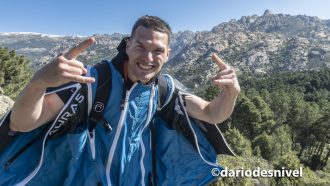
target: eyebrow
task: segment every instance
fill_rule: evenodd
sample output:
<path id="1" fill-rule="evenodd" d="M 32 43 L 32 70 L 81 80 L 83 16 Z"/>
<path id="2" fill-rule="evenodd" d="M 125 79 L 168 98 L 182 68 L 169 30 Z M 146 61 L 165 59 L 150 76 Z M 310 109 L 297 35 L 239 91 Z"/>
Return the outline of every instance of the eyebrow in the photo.
<path id="1" fill-rule="evenodd" d="M 165 51 L 165 47 L 161 46 L 157 46 L 156 48 L 157 50 L 161 50 Z M 143 45 L 144 47 L 144 43 L 140 41 L 136 40 L 136 43 L 139 45 Z"/>

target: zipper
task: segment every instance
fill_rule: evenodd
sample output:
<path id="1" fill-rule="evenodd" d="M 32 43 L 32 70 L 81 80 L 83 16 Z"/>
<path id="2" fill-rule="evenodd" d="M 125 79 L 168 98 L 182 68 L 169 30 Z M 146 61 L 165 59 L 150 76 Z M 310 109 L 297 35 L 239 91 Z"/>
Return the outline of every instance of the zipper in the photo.
<path id="1" fill-rule="evenodd" d="M 111 146 L 108 156 L 107 164 L 106 169 L 107 186 L 111 186 L 110 174 L 110 170 L 114 154 L 118 141 L 121 131 L 121 130 L 123 126 L 124 120 L 126 116 L 127 107 L 128 103 L 129 97 L 131 93 L 134 89 L 137 84 L 138 83 L 134 83 L 134 84 L 130 90 L 126 91 L 125 100 L 123 105 L 123 109 L 121 113 L 121 114 L 117 127 L 114 139 Z"/>
<path id="2" fill-rule="evenodd" d="M 26 150 L 38 140 L 42 137 L 42 135 L 45 131 L 45 129 L 33 139 L 31 141 L 25 145 L 18 151 L 6 161 L 5 166 L 4 164 L 4 169 L 8 171 L 10 166 L 11 166 L 11 165 L 19 156 L 25 152 L 25 150 Z"/>
<path id="3" fill-rule="evenodd" d="M 88 132 L 88 136 L 90 143 L 90 148 L 92 156 L 92 160 L 95 160 L 95 129 L 92 130 L 94 131 Z M 92 109 L 92 101 L 93 103 L 92 98 L 93 100 L 92 95 L 92 88 L 91 83 L 88 83 L 87 85 L 88 89 L 87 93 L 88 105 L 88 118 L 90 115 L 90 113 Z M 86 76 L 91 77 L 90 73 L 91 71 L 91 67 L 89 66 L 87 66 L 87 72 L 88 72 Z"/>
<path id="4" fill-rule="evenodd" d="M 92 130 L 94 131 L 88 132 L 88 135 L 90 143 L 91 152 L 92 156 L 92 160 L 95 160 L 95 153 L 96 155 L 95 146 L 95 129 Z"/>
<path id="5" fill-rule="evenodd" d="M 140 160 L 141 174 L 141 185 L 144 186 L 145 184 L 144 180 L 145 176 L 145 168 L 143 162 L 143 161 L 145 154 L 145 147 L 143 142 L 143 138 L 142 134 L 147 125 L 150 123 L 152 111 L 153 106 L 154 94 L 155 94 L 154 85 L 152 87 L 151 94 L 149 100 L 148 113 L 145 125 L 144 126 L 141 133 L 141 138 L 140 143 L 142 152 L 142 156 Z"/>
<path id="6" fill-rule="evenodd" d="M 30 174 L 17 184 L 15 185 L 18 186 L 25 185 L 37 174 L 40 169 L 43 162 L 43 159 L 45 147 L 45 143 L 48 136 L 51 130 L 52 130 L 60 116 L 61 116 L 63 112 L 68 106 L 71 101 L 75 96 L 81 87 L 81 85 L 79 84 L 75 84 L 71 87 L 76 87 L 76 89 L 74 93 L 70 98 L 67 103 L 62 109 L 54 121 L 51 126 L 48 130 L 43 139 L 42 146 L 41 156 L 39 162 L 37 166 Z"/>
<path id="7" fill-rule="evenodd" d="M 88 90 L 87 88 L 88 91 L 87 92 L 88 96 L 87 94 L 88 100 L 88 116 L 89 116 L 92 109 L 92 88 L 91 83 L 88 83 L 87 86 Z M 88 72 L 86 76 L 89 77 L 91 77 L 90 73 L 91 71 L 91 67 L 89 66 L 87 66 L 87 70 Z"/>

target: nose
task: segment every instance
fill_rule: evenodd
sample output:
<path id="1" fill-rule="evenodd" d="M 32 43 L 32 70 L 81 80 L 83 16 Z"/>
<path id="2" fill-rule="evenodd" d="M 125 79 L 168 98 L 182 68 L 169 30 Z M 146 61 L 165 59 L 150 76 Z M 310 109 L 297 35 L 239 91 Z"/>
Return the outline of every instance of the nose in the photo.
<path id="1" fill-rule="evenodd" d="M 144 53 L 144 57 L 147 62 L 152 62 L 153 60 L 153 56 L 152 52 L 148 51 L 145 51 Z"/>

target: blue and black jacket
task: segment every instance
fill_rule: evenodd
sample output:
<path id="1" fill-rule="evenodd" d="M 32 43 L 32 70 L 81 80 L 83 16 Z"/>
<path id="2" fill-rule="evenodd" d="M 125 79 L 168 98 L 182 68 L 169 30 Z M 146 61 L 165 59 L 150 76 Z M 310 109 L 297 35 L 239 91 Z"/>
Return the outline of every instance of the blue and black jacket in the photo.
<path id="1" fill-rule="evenodd" d="M 210 172 L 215 168 L 222 170 L 216 161 L 217 154 L 222 153 L 234 155 L 224 139 L 218 127 L 189 117 L 185 109 L 184 96 L 189 94 L 177 87 L 173 79 L 168 75 L 162 76 L 167 84 L 166 89 L 167 95 L 165 100 L 161 105 L 159 100 L 160 88 L 156 80 L 146 85 L 138 82 L 127 89 L 119 68 L 111 62 L 106 62 L 111 72 L 111 88 L 109 97 L 105 105 L 95 104 L 95 96 L 97 92 L 98 71 L 93 67 L 88 67 L 89 76 L 95 77 L 96 83 L 84 85 L 77 83 L 67 85 L 48 92 L 47 94 L 57 93 L 63 91 L 70 91 L 71 93 L 59 115 L 51 122 L 30 132 L 16 134 L 15 139 L 0 154 L 0 185 L 205 185 L 217 179 Z M 103 111 L 103 120 L 90 130 L 91 121 L 88 116 L 94 108 Z M 9 114 L 1 121 L 0 126 L 9 124 Z M 58 131 L 65 131 L 60 136 Z M 18 154 L 23 148 L 24 152 Z M 103 127 L 105 122 L 108 127 Z M 28 148 L 24 149 L 28 143 Z"/>

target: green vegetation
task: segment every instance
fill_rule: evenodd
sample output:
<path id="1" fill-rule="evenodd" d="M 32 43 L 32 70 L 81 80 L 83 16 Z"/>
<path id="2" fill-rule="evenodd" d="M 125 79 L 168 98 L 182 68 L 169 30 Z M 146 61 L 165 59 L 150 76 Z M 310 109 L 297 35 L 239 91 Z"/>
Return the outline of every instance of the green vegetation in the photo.
<path id="1" fill-rule="evenodd" d="M 275 169 L 279 170 L 283 167 L 290 170 L 303 168 L 303 178 L 297 178 L 293 177 L 283 178 L 223 178 L 212 185 L 326 185 L 330 185 L 330 164 L 329 160 L 330 152 L 330 69 L 324 69 L 319 71 L 301 72 L 289 72 L 258 75 L 248 74 L 240 75 L 239 79 L 242 90 L 231 118 L 222 124 L 228 128 L 225 134 L 234 151 L 240 156 L 236 158 L 224 156 L 218 158 L 220 165 L 226 166 L 232 169 L 238 169 L 242 167 L 253 170 L 258 165 L 264 164 L 258 167 L 265 167 L 269 169 Z M 216 87 L 208 85 L 197 93 L 210 101 L 218 92 Z"/>
<path id="2" fill-rule="evenodd" d="M 25 58 L 26 57 L 16 55 L 15 51 L 10 51 L 6 48 L 1 48 L 0 46 L 0 85 L 1 89 L 5 92 L 3 93 L 13 99 L 19 94 L 24 86 L 29 80 L 31 77 L 31 72 L 29 68 L 30 62 L 30 61 Z"/>

